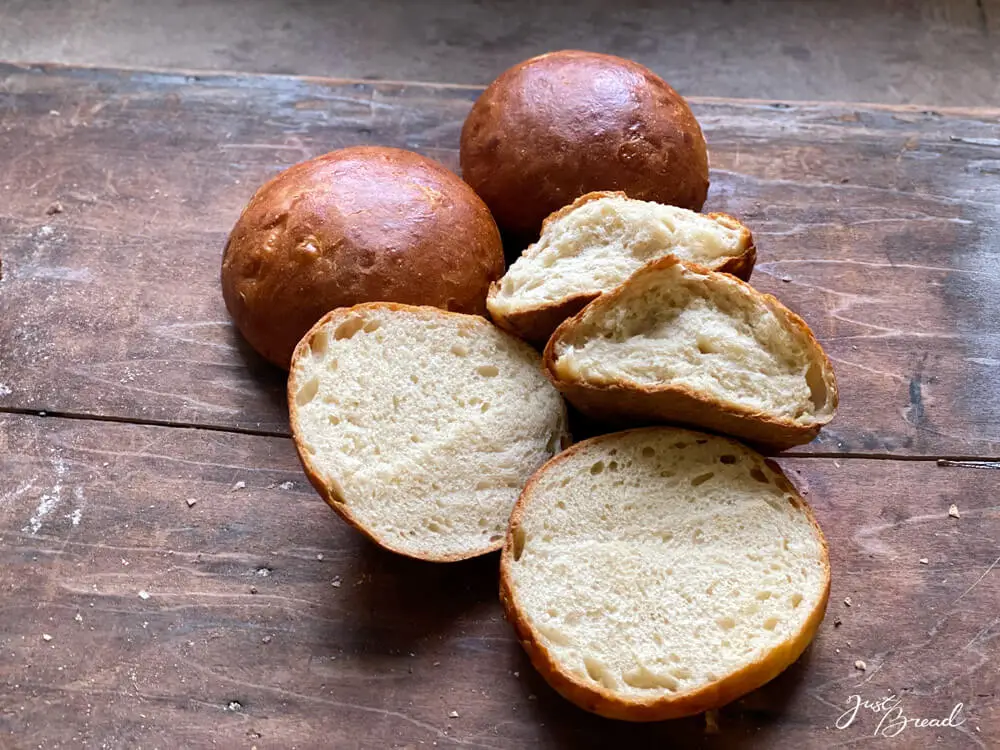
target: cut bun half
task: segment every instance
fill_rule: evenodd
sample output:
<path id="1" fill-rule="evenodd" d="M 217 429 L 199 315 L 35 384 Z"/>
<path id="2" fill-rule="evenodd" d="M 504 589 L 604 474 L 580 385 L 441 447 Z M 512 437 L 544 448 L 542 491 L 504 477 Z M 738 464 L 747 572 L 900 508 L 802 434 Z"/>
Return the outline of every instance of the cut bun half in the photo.
<path id="1" fill-rule="evenodd" d="M 594 419 L 627 424 L 673 422 L 735 436 L 777 450 L 811 441 L 833 417 L 838 403 L 837 383 L 829 360 L 805 322 L 774 298 L 731 276 L 681 262 L 670 256 L 648 264 L 615 290 L 600 297 L 558 327 L 545 348 L 544 361 L 550 378 L 577 409 Z"/>
<path id="2" fill-rule="evenodd" d="M 583 441 L 551 460 L 531 478 L 515 508 L 501 558 L 501 597 L 507 616 L 536 669 L 562 695 L 583 709 L 614 719 L 652 721 L 682 717 L 717 708 L 763 685 L 791 665 L 811 642 L 823 617 L 829 596 L 830 570 L 826 541 L 809 507 L 775 463 L 731 439 L 677 428 L 656 427 L 611 434 Z"/>
<path id="3" fill-rule="evenodd" d="M 604 191 L 587 194 L 545 219 L 540 238 L 513 263 L 502 278 L 492 284 L 486 303 L 492 318 L 500 326 L 537 345 L 543 345 L 558 325 L 601 294 L 618 286 L 647 262 L 669 255 L 748 280 L 757 254 L 750 230 L 732 216 L 716 213 L 706 215 L 678 207 L 628 198 L 625 193 Z"/>
<path id="4" fill-rule="evenodd" d="M 293 439 L 309 479 L 325 501 L 345 519 L 378 544 L 401 554 L 430 561 L 453 561 L 500 549 L 512 507 L 532 472 L 568 444 L 565 407 L 557 390 L 545 379 L 537 352 L 480 317 L 392 303 L 370 303 L 331 311 L 310 330 L 295 349 L 288 384 L 288 399 Z"/>

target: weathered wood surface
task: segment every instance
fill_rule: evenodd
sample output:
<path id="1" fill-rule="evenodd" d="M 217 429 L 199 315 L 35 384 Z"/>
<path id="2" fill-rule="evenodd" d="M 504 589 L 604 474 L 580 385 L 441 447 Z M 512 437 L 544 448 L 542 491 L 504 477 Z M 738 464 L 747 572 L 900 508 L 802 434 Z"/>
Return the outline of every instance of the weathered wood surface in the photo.
<path id="1" fill-rule="evenodd" d="M 286 73 L 367 79 L 444 81 L 485 85 L 507 67 L 529 57 L 556 49 L 586 49 L 630 57 L 652 68 L 681 92 L 733 97 L 819 98 L 894 103 L 921 102 L 994 105 L 1000 102 L 997 37 L 1000 32 L 1000 0 L 814 0 L 798 3 L 781 0 L 674 2 L 583 0 L 518 3 L 515 11 L 505 3 L 447 3 L 436 0 L 301 0 L 291 3 L 221 0 L 193 3 L 188 0 L 75 0 L 71 3 L 36 0 L 8 0 L 0 5 L 0 57 L 10 60 L 62 62 L 103 66 Z"/>
<path id="2" fill-rule="evenodd" d="M 375 142 L 420 150 L 455 168 L 459 127 L 477 91 L 437 86 L 375 84 L 280 78 L 173 75 L 0 65 L 0 250 L 4 265 L 0 296 L 0 409 L 34 410 L 191 424 L 281 434 L 287 430 L 281 377 L 242 345 L 228 321 L 218 288 L 218 266 L 226 233 L 256 185 L 287 164 L 344 145 Z M 755 284 L 778 295 L 810 322 L 833 359 L 841 383 L 842 405 L 838 418 L 807 451 L 936 456 L 999 456 L 1000 434 L 1000 111 L 935 112 L 906 109 L 695 101 L 710 144 L 714 171 L 708 208 L 737 214 L 756 231 L 760 252 Z"/>
<path id="3" fill-rule="evenodd" d="M 0 747 L 433 747 L 818 747 L 875 742 L 894 747 L 993 747 L 1000 743 L 1000 515 L 997 462 L 944 467 L 933 461 L 810 456 L 783 459 L 813 503 L 830 542 L 834 577 L 831 609 L 814 646 L 780 679 L 720 712 L 718 734 L 706 734 L 704 718 L 647 726 L 617 725 L 580 712 L 555 695 L 534 673 L 502 618 L 496 594 L 496 557 L 452 566 L 423 565 L 382 553 L 341 524 L 306 485 L 288 439 L 282 377 L 243 345 L 227 319 L 218 288 L 218 263 L 227 231 L 255 186 L 285 165 L 340 146 L 374 142 L 420 150 L 456 169 L 457 131 L 477 91 L 452 87 L 0 66 L 0 685 Z M 709 208 L 741 215 L 756 230 L 761 260 L 753 280 L 808 318 L 836 364 L 843 400 L 839 417 L 806 452 L 996 459 L 1000 450 L 1000 111 L 952 111 L 701 100 L 695 105 L 711 144 L 714 173 Z M 907 728 L 894 738 L 872 738 L 879 718 L 864 710 L 846 730 L 834 727 L 853 693 L 873 700 L 892 692 L 909 718 L 943 718 L 961 701 L 963 723 L 958 729 Z"/>
<path id="4" fill-rule="evenodd" d="M 834 576 L 830 608 L 817 639 L 799 662 L 771 684 L 719 712 L 717 734 L 706 734 L 703 717 L 648 726 L 605 721 L 569 706 L 532 671 L 497 602 L 497 558 L 452 565 L 421 564 L 381 552 L 340 522 L 305 483 L 288 439 L 80 420 L 0 415 L 0 716 L 0 748 L 191 748 L 464 747 L 761 747 L 778 748 L 851 746 L 989 748 L 1000 745 L 1000 564 L 996 470 L 940 466 L 931 461 L 806 458 L 783 460 L 812 503 L 830 543 Z M 876 699 L 895 693 L 908 718 L 946 717 L 960 701 L 962 725 L 956 729 L 907 728 L 894 738 L 872 738 L 879 718 L 864 710 L 845 730 L 834 726 L 853 693 Z M 947 515 L 954 502 L 961 518 Z"/>

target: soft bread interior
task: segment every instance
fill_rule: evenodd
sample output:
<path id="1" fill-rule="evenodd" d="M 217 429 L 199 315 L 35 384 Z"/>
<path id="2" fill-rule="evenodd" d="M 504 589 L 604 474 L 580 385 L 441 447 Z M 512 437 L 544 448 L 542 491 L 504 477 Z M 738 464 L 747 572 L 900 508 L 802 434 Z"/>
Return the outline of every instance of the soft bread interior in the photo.
<path id="1" fill-rule="evenodd" d="M 827 421 L 835 407 L 833 376 L 824 356 L 801 322 L 793 322 L 789 313 L 730 276 L 688 267 L 680 263 L 664 263 L 636 274 L 617 296 L 599 299 L 586 308 L 579 319 L 556 334 L 554 372 L 561 380 L 583 380 L 592 384 L 626 383 L 641 387 L 677 386 L 690 389 L 724 404 L 782 417 L 803 425 Z"/>
<path id="2" fill-rule="evenodd" d="M 730 440 L 675 428 L 658 428 L 620 433 L 586 442 L 539 472 L 526 494 L 505 560 L 521 616 L 531 624 L 561 671 L 590 686 L 605 688 L 628 700 L 652 700 L 695 691 L 769 655 L 778 645 L 799 638 L 818 608 L 825 606 L 829 570 L 824 543 L 793 487 L 758 454 Z"/>
<path id="3" fill-rule="evenodd" d="M 669 254 L 709 267 L 720 265 L 727 259 L 741 255 L 747 248 L 750 234 L 737 222 L 725 216 L 711 217 L 681 208 L 627 198 L 619 193 L 588 201 L 547 222 L 539 240 L 525 251 L 510 267 L 488 302 L 491 312 L 505 314 L 534 308 L 581 294 L 594 294 L 616 287 L 645 263 Z"/>
<path id="4" fill-rule="evenodd" d="M 565 434 L 565 412 L 560 396 L 542 374 L 537 353 L 482 319 L 423 308 L 389 309 L 377 306 L 359 306 L 334 317 L 314 331 L 297 353 L 290 379 L 296 440 L 303 456 L 352 518 L 391 548 L 420 558 L 477 554 L 499 547 L 511 509 L 531 472 L 561 449 Z"/>

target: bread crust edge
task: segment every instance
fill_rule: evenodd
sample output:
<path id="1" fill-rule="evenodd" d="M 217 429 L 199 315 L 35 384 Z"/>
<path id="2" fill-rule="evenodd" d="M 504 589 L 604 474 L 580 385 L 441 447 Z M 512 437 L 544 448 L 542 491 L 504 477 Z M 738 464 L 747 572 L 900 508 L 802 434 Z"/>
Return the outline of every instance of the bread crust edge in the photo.
<path id="1" fill-rule="evenodd" d="M 834 417 L 839 403 L 839 394 L 835 375 L 829 358 L 805 321 L 773 296 L 760 292 L 741 279 L 731 277 L 754 297 L 803 335 L 821 368 L 824 382 L 830 394 L 830 413 L 810 424 L 802 425 L 789 418 L 771 415 L 736 404 L 728 404 L 683 385 L 634 385 L 623 383 L 593 384 L 578 380 L 563 380 L 556 375 L 557 346 L 586 316 L 589 305 L 561 324 L 551 336 L 543 352 L 544 372 L 571 404 L 587 416 L 604 422 L 629 426 L 652 423 L 674 423 L 733 436 L 770 449 L 780 450 L 811 442 Z M 620 286 L 596 299 L 592 304 L 611 305 L 627 290 L 629 284 L 639 277 L 676 264 L 699 273 L 718 273 L 707 268 L 680 261 L 672 255 L 648 263 Z"/>
<path id="2" fill-rule="evenodd" d="M 576 706 L 607 718 L 635 722 L 652 722 L 686 717 L 723 706 L 765 685 L 794 663 L 812 642 L 825 615 L 829 599 L 831 579 L 828 544 L 811 508 L 781 468 L 769 459 L 765 459 L 770 469 L 786 481 L 797 499 L 793 504 L 804 512 L 820 543 L 825 582 L 822 594 L 799 631 L 756 660 L 716 681 L 692 691 L 643 701 L 620 696 L 602 686 L 589 684 L 561 669 L 536 630 L 521 611 L 510 570 L 515 533 L 536 485 L 543 473 L 593 444 L 629 433 L 659 431 L 663 426 L 631 429 L 590 438 L 575 444 L 546 463 L 532 476 L 514 507 L 501 555 L 500 570 L 500 598 L 507 619 L 512 625 L 533 666 L 553 689 Z M 728 437 L 719 438 L 744 446 Z"/>
<path id="3" fill-rule="evenodd" d="M 412 550 L 399 548 L 378 535 L 361 521 L 350 511 L 339 483 L 333 480 L 328 484 L 324 482 L 303 444 L 302 432 L 298 420 L 298 405 L 295 399 L 295 390 L 292 386 L 296 375 L 296 362 L 304 353 L 314 333 L 331 321 L 363 310 L 378 309 L 417 312 L 444 317 L 455 316 L 472 320 L 477 324 L 489 325 L 489 321 L 480 316 L 447 311 L 430 306 L 418 306 L 389 302 L 368 302 L 349 307 L 334 309 L 322 317 L 300 340 L 293 353 L 286 392 L 292 437 L 295 448 L 304 472 L 310 483 L 323 500 L 347 523 L 376 545 L 391 552 L 422 561 L 446 563 L 470 559 L 499 551 L 503 545 L 503 538 L 471 551 L 446 554 L 415 554 Z M 564 429 L 563 444 L 571 440 L 568 431 Z M 564 405 L 564 425 L 566 424 Z"/>
<path id="4" fill-rule="evenodd" d="M 582 292 L 555 301 L 506 313 L 498 309 L 492 304 L 499 292 L 503 277 L 490 284 L 486 302 L 490 316 L 497 325 L 537 347 L 542 348 L 560 324 L 577 313 L 593 300 L 600 296 L 602 292 Z M 715 212 L 704 215 L 731 229 L 740 229 L 743 250 L 737 256 L 727 256 L 719 265 L 707 266 L 711 270 L 730 274 L 744 281 L 748 281 L 752 273 L 757 255 L 755 242 L 751 230 L 739 220 L 728 214 Z M 559 220 L 586 203 L 610 197 L 630 198 L 624 191 L 591 191 L 549 215 L 542 223 L 542 235 L 550 223 Z"/>

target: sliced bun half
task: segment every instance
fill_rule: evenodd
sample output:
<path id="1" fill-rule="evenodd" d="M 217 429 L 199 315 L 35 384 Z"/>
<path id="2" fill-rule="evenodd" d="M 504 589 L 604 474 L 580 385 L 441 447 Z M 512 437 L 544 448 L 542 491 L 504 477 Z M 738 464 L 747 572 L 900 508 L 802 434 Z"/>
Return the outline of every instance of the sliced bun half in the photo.
<path id="1" fill-rule="evenodd" d="M 735 436 L 777 449 L 809 442 L 833 418 L 838 401 L 836 380 L 830 362 L 805 322 L 772 296 L 761 293 L 736 278 L 666 257 L 647 265 L 614 291 L 602 296 L 560 326 L 545 347 L 546 371 L 571 403 L 584 413 L 599 419 L 620 422 L 676 422 Z"/>
<path id="2" fill-rule="evenodd" d="M 657 427 L 610 434 L 579 443 L 546 464 L 531 479 L 514 509 L 501 560 L 501 600 L 534 666 L 559 693 L 582 708 L 616 720 L 651 721 L 687 716 L 724 705 L 768 682 L 796 660 L 812 640 L 823 617 L 829 596 L 830 570 L 826 542 L 808 506 L 776 464 L 733 440 L 677 428 Z"/>
<path id="3" fill-rule="evenodd" d="M 319 493 L 341 516 L 381 546 L 411 557 L 435 561 L 452 561 L 484 554 L 501 547 L 511 510 L 530 474 L 568 443 L 565 408 L 558 391 L 544 378 L 537 352 L 480 317 L 391 303 L 371 303 L 331 311 L 306 334 L 295 350 L 288 385 L 289 409 L 294 441 L 308 477 Z"/>
<path id="4" fill-rule="evenodd" d="M 726 214 L 702 214 L 673 206 L 628 198 L 624 192 L 591 192 L 550 216 L 544 223 L 541 235 L 511 266 L 503 278 L 492 284 L 486 304 L 495 323 L 535 344 L 544 344 L 556 327 L 602 293 L 615 288 L 647 262 L 669 255 L 748 280 L 755 261 L 756 251 L 750 229 Z"/>

